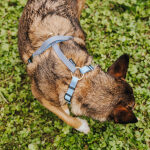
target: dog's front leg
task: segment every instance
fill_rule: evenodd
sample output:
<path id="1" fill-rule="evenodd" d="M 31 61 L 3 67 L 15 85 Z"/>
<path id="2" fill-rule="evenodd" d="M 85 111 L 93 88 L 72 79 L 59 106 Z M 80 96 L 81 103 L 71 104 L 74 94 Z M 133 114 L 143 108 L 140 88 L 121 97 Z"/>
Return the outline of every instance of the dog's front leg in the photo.
<path id="1" fill-rule="evenodd" d="M 84 132 L 86 135 L 90 130 L 90 129 L 86 120 L 80 119 L 81 118 L 72 117 L 64 111 L 61 107 L 57 107 L 50 104 L 47 100 L 43 99 L 42 100 L 42 105 L 55 114 L 62 120 L 66 123 L 71 126 L 77 130 L 81 132 Z"/>

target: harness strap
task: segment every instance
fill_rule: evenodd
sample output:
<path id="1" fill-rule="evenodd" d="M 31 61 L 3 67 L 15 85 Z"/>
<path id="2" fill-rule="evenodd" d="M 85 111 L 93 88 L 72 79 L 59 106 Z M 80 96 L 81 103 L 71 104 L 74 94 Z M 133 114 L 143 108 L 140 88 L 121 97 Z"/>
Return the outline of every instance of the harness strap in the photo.
<path id="1" fill-rule="evenodd" d="M 79 79 L 77 77 L 73 77 L 69 86 L 68 90 L 65 95 L 64 98 L 69 104 L 71 104 L 71 100 L 74 92 Z"/>
<path id="2" fill-rule="evenodd" d="M 80 71 L 83 75 L 84 74 L 90 71 L 94 70 L 93 66 L 89 65 L 90 66 L 85 66 L 81 68 L 80 67 Z"/>
<path id="3" fill-rule="evenodd" d="M 46 40 L 39 49 L 35 51 L 29 59 L 28 62 L 31 63 L 34 56 L 40 55 L 42 53 L 52 46 L 56 53 L 63 63 L 67 66 L 70 71 L 74 73 L 76 71 L 76 67 L 70 62 L 62 52 L 59 47 L 57 43 L 58 43 L 72 39 L 74 38 L 71 36 L 55 36 L 53 37 L 52 37 Z"/>
<path id="4" fill-rule="evenodd" d="M 62 52 L 57 44 L 56 44 L 52 46 L 55 51 L 57 55 L 61 60 L 69 69 L 70 71 L 74 73 L 76 71 L 76 67 L 68 60 Z"/>
<path id="5" fill-rule="evenodd" d="M 61 60 L 68 68 L 73 74 L 77 69 L 78 68 L 80 72 L 84 77 L 84 74 L 93 70 L 95 69 L 91 66 L 92 65 L 81 67 L 83 68 L 76 67 L 76 66 L 72 59 L 68 60 L 64 54 L 62 52 L 59 47 L 57 43 L 58 43 L 72 39 L 74 38 L 71 36 L 54 36 L 50 38 L 45 41 L 39 49 L 34 52 L 30 58 L 29 57 L 28 63 L 31 63 L 34 56 L 40 55 L 42 53 L 46 50 L 51 47 L 53 47 L 53 48 L 57 55 Z M 73 76 L 67 92 L 66 93 L 64 97 L 66 101 L 70 104 L 71 102 L 72 97 L 78 82 L 78 81 L 82 79 L 83 78 L 79 79 L 78 77 Z"/>
<path id="6" fill-rule="evenodd" d="M 74 76 L 73 76 L 70 84 L 68 90 L 65 95 L 64 98 L 69 104 L 71 104 L 71 100 L 74 92 L 77 84 L 79 80 L 79 78 L 78 78 Z M 93 66 L 89 65 L 90 66 L 85 66 L 79 69 L 82 75 L 83 74 L 84 74 L 93 70 L 94 70 Z"/>

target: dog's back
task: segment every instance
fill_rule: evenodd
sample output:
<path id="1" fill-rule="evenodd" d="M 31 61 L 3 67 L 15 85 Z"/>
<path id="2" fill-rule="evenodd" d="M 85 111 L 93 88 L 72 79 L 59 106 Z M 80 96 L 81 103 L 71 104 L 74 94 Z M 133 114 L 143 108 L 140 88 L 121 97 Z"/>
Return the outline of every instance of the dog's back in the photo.
<path id="1" fill-rule="evenodd" d="M 19 25 L 19 34 L 18 32 L 19 40 L 18 39 L 19 50 L 20 54 L 24 62 L 27 63 L 27 60 L 36 49 L 41 46 L 42 42 L 43 42 L 48 38 L 55 35 L 71 35 L 77 38 L 82 38 L 83 40 L 82 42 L 80 39 L 79 43 L 84 46 L 84 35 L 79 23 L 78 17 L 77 2 L 76 0 L 56 0 L 58 1 L 50 0 L 29 0 L 23 12 Z"/>

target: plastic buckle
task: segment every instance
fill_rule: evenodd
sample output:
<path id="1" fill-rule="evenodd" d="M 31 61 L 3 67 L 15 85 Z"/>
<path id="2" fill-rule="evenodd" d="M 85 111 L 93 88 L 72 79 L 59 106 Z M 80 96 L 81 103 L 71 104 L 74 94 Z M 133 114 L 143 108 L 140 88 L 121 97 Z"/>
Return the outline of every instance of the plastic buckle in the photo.
<path id="1" fill-rule="evenodd" d="M 70 105 L 71 103 L 72 96 L 67 93 L 66 92 L 64 98 Z M 70 100 L 66 99 L 65 96 L 69 96 L 70 98 Z"/>
<path id="2" fill-rule="evenodd" d="M 70 62 L 75 66 L 76 66 L 75 62 L 71 59 L 73 58 L 69 59 Z"/>

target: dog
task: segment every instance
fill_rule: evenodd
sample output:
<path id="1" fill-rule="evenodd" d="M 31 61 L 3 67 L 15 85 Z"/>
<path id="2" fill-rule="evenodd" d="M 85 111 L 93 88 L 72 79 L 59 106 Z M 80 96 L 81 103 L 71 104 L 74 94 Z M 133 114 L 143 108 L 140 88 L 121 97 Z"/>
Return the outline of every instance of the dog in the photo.
<path id="1" fill-rule="evenodd" d="M 28 0 L 21 17 L 19 21 L 18 40 L 19 53 L 24 63 L 27 64 L 27 72 L 31 79 L 31 89 L 34 96 L 42 105 L 55 114 L 66 123 L 81 132 L 88 133 L 90 130 L 87 121 L 79 118 L 70 116 L 70 112 L 68 107 L 68 103 L 65 101 L 64 96 L 72 78 L 70 71 L 62 61 L 58 57 L 52 47 L 48 48 L 45 52 L 33 58 L 32 62 L 28 63 L 29 59 L 36 50 L 42 45 L 44 41 L 51 37 L 59 35 L 72 36 L 74 39 L 59 43 L 59 47 L 65 56 L 72 59 L 78 67 L 89 65 L 92 63 L 92 57 L 88 54 L 85 43 L 85 34 L 81 27 L 79 22 L 82 9 L 85 3 L 85 0 Z M 121 56 L 109 67 L 107 72 L 104 72 L 99 65 L 95 65 L 94 70 L 89 72 L 84 75 L 83 79 L 79 81 L 71 100 L 71 112 L 77 116 L 87 116 L 102 122 L 109 120 L 114 120 L 114 122 L 123 124 L 130 123 L 135 123 L 138 121 L 133 112 L 135 102 L 132 88 L 125 80 L 129 62 L 129 56 L 125 54 Z"/>

